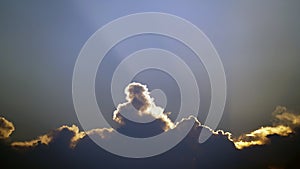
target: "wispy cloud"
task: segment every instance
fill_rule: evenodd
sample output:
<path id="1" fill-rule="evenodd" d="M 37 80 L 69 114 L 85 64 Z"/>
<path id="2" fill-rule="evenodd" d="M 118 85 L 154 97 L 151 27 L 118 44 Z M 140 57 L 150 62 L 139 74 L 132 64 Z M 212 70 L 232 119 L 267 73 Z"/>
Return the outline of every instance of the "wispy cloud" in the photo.
<path id="1" fill-rule="evenodd" d="M 274 118 L 275 116 L 275 120 L 274 124 L 280 124 L 284 125 L 289 126 L 292 128 L 299 127 L 300 125 L 300 115 L 292 112 L 289 112 L 286 107 L 281 106 L 277 106 L 274 112 L 273 113 Z"/>
<path id="2" fill-rule="evenodd" d="M 275 126 L 269 127 L 271 126 L 263 127 L 249 133 L 245 134 L 242 135 L 237 138 L 234 138 L 233 141 L 237 149 L 243 149 L 243 148 L 252 146 L 257 145 L 262 145 L 266 144 L 270 142 L 270 140 L 268 137 L 268 136 L 276 134 L 276 135 L 283 136 L 287 136 L 293 132 L 293 131 L 290 127 L 282 125 L 277 125 L 279 126 Z"/>
<path id="3" fill-rule="evenodd" d="M 272 113 L 274 117 L 274 124 L 271 126 L 262 127 L 254 131 L 242 135 L 237 138 L 231 138 L 231 139 L 234 143 L 236 148 L 238 149 L 242 149 L 248 147 L 256 145 L 262 145 L 266 144 L 270 142 L 270 138 L 269 140 L 268 136 L 272 135 L 287 136 L 292 133 L 293 133 L 295 128 L 300 126 L 300 115 L 290 112 L 288 112 L 286 107 L 281 106 L 277 106 L 274 112 Z"/>

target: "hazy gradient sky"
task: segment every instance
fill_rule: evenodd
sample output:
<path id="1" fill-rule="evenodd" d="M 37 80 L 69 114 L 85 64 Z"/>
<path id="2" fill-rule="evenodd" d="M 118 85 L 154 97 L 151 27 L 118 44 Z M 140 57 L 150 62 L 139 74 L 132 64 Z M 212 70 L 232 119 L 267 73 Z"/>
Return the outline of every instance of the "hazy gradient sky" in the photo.
<path id="1" fill-rule="evenodd" d="M 300 63 L 300 9 L 300 2 L 296 0 L 287 2 L 278 0 L 254 1 L 221 1 L 179 1 L 167 0 L 162 2 L 157 0 L 147 2 L 125 1 L 60 1 L 29 1 L 25 2 L 9 1 L 1 1 L 0 6 L 0 102 L 0 115 L 12 121 L 17 129 L 11 138 L 28 139 L 65 124 L 79 124 L 72 104 L 72 72 L 77 57 L 86 40 L 97 30 L 102 26 L 116 18 L 133 13 L 150 11 L 170 13 L 185 18 L 200 28 L 210 39 L 216 48 L 224 65 L 228 86 L 227 104 L 219 128 L 231 131 L 236 134 L 252 130 L 262 125 L 270 123 L 271 113 L 277 105 L 283 105 L 294 111 L 300 111 L 300 72 L 297 68 Z M 171 50 L 182 55 L 182 57 L 196 74 L 198 83 L 203 84 L 200 88 L 201 95 L 200 122 L 205 120 L 205 112 L 208 108 L 209 99 L 207 76 L 200 62 L 196 64 L 189 52 L 179 43 L 169 38 L 149 35 L 147 36 L 130 38 L 119 44 L 106 56 L 104 66 L 97 77 L 97 96 L 108 112 L 107 116 L 111 115 L 113 109 L 109 100 L 106 104 L 107 93 L 105 93 L 110 75 L 104 73 L 113 70 L 113 65 L 117 64 L 124 57 L 135 50 L 147 47 L 158 47 Z M 167 93 L 176 95 L 177 89 L 171 78 L 160 72 L 158 76 L 164 77 L 161 87 L 166 89 Z M 158 77 L 152 77 L 155 71 L 137 75 L 136 80 L 147 81 L 153 81 Z M 177 110 L 179 101 L 173 98 L 167 106 L 169 110 Z M 160 86 L 154 82 L 153 87 Z"/>

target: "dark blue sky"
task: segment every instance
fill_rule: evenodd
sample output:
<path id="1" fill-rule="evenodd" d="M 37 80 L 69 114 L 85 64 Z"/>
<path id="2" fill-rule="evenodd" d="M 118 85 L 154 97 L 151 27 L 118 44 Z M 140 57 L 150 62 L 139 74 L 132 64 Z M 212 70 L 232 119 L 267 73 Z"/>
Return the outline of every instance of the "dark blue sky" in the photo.
<path id="1" fill-rule="evenodd" d="M 87 2 L 79 1 L 29 1 L 25 2 L 9 1 L 1 1 L 0 8 L 0 76 L 1 80 L 0 89 L 0 115 L 10 119 L 17 129 L 11 138 L 29 139 L 64 124 L 79 124 L 72 104 L 72 74 L 76 59 L 83 45 L 92 34 L 102 26 L 116 18 L 133 13 L 151 11 L 170 13 L 185 18 L 200 28 L 211 40 L 218 52 L 223 63 L 227 77 L 228 89 L 227 102 L 223 119 L 218 127 L 239 134 L 254 129 L 262 125 L 270 123 L 271 113 L 277 105 L 283 105 L 294 111 L 300 111 L 300 90 L 300 74 L 298 69 L 300 61 L 300 20 L 300 4 L 297 0 L 288 2 L 277 0 L 239 2 L 235 1 L 170 1 L 157 1 L 147 2 L 123 1 L 91 1 Z M 128 52 L 134 49 L 152 46 L 170 48 L 175 47 L 177 52 L 188 53 L 181 50 L 180 45 L 168 39 L 151 36 L 128 39 L 128 46 L 120 44 L 106 59 L 114 61 L 114 57 L 124 57 L 122 52 Z M 209 96 L 207 96 L 205 71 L 201 67 L 201 63 L 193 63 L 191 56 L 183 56 L 191 68 L 195 70 L 197 79 L 204 87 L 200 89 L 204 98 L 203 111 L 207 110 Z M 101 87 L 101 77 L 96 77 L 100 87 L 96 90 L 99 96 L 106 99 L 107 95 L 100 95 L 106 87 Z M 177 106 L 176 98 L 172 103 L 168 105 L 170 109 Z M 200 121 L 204 121 L 205 115 L 200 116 Z M 105 99 L 100 99 L 105 106 Z M 151 72 L 147 77 L 151 78 Z M 170 78 L 168 83 L 173 82 Z M 176 86 L 172 87 L 176 91 Z"/>

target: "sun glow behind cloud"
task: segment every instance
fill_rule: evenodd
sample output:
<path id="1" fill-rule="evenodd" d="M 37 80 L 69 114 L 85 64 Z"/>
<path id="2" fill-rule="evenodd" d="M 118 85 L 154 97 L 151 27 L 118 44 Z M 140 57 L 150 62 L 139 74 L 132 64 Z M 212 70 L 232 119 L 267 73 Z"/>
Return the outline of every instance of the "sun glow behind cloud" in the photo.
<path id="1" fill-rule="evenodd" d="M 288 136 L 294 132 L 295 128 L 300 127 L 300 115 L 287 111 L 287 108 L 278 105 L 273 113 L 274 118 L 274 122 L 272 126 L 265 126 L 253 131 L 241 135 L 234 138 L 232 133 L 221 130 L 213 130 L 208 126 L 202 125 L 195 116 L 187 117 L 176 123 L 172 122 L 168 115 L 170 114 L 164 112 L 163 108 L 155 105 L 154 99 L 150 97 L 147 86 L 139 83 L 131 83 L 126 87 L 125 91 L 127 102 L 119 104 L 113 114 L 113 120 L 114 120 L 121 125 L 126 125 L 121 112 L 130 114 L 139 118 L 148 118 L 150 117 L 156 120 L 160 120 L 164 124 L 162 128 L 164 132 L 168 132 L 171 130 L 176 130 L 181 125 L 187 122 L 194 122 L 197 127 L 201 127 L 211 132 L 215 135 L 222 135 L 227 137 L 228 141 L 232 142 L 237 150 L 252 146 L 268 144 L 270 141 L 269 136 L 273 135 Z M 79 129 L 76 125 L 68 126 L 64 125 L 44 135 L 40 136 L 35 139 L 30 141 L 12 142 L 11 146 L 18 148 L 27 147 L 34 147 L 40 144 L 48 145 L 56 139 L 62 131 L 67 131 L 72 133 L 69 141 L 69 147 L 74 148 L 79 141 L 88 135 L 97 135 L 102 139 L 108 139 L 112 137 L 116 129 L 110 128 L 102 128 L 89 130 L 84 132 L 79 130 Z M 9 136 L 14 130 L 13 124 L 5 119 L 1 117 L 1 125 L 0 129 L 2 138 L 8 138 Z M 135 108 L 127 108 L 132 104 Z"/>

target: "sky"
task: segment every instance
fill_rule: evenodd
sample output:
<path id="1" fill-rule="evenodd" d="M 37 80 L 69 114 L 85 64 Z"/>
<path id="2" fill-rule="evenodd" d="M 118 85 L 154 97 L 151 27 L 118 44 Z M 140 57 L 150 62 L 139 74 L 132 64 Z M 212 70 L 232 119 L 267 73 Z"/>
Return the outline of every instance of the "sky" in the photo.
<path id="1" fill-rule="evenodd" d="M 235 1 L 231 0 L 219 2 L 215 1 L 177 0 L 173 1 L 169 0 L 162 1 L 156 0 L 150 2 L 120 1 L 60 1 L 29 1 L 25 2 L 9 1 L 0 1 L 0 20 L 1 24 L 0 33 L 0 116 L 12 122 L 15 129 L 8 137 L 13 141 L 22 141 L 31 140 L 63 125 L 76 125 L 82 130 L 74 109 L 72 97 L 72 76 L 75 63 L 81 49 L 90 36 L 100 28 L 111 21 L 125 15 L 141 12 L 161 12 L 173 14 L 188 20 L 204 32 L 211 41 L 216 49 L 224 66 L 227 84 L 227 99 L 225 109 L 220 123 L 217 128 L 225 131 L 229 131 L 236 137 L 255 130 L 263 126 L 273 126 L 272 115 L 277 106 L 284 106 L 291 112 L 300 112 L 300 74 L 298 69 L 300 61 L 300 22 L 298 16 L 300 16 L 300 2 L 295 0 L 287 1 L 274 0 L 258 1 Z M 116 45 L 105 57 L 98 70 L 96 81 L 96 94 L 98 102 L 105 117 L 109 122 L 113 124 L 112 114 L 115 109 L 109 91 L 113 71 L 121 60 L 134 51 L 145 48 L 154 47 L 166 49 L 179 55 L 189 66 L 194 73 L 198 84 L 201 97 L 201 104 L 198 119 L 202 124 L 205 120 L 210 102 L 210 86 L 207 73 L 201 61 L 197 60 L 191 51 L 179 42 L 171 38 L 155 35 L 144 35 L 129 38 Z M 168 99 L 165 111 L 171 111 L 170 120 L 174 119 L 179 108 L 180 101 L 178 87 L 173 78 L 163 72 L 155 70 L 149 70 L 138 74 L 133 80 L 145 84 L 151 89 L 160 88 L 165 92 Z"/>

